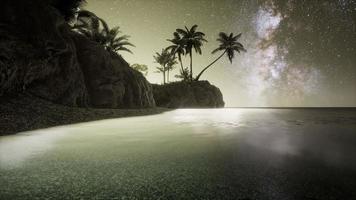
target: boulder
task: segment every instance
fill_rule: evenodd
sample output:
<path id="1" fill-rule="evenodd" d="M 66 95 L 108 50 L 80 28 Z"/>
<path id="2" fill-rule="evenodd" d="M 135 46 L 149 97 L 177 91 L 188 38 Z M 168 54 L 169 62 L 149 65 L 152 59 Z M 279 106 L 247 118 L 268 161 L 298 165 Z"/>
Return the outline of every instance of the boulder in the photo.
<path id="1" fill-rule="evenodd" d="M 153 92 L 156 103 L 157 106 L 171 108 L 219 108 L 224 107 L 225 104 L 223 100 L 223 96 L 221 92 L 218 88 L 211 84 L 207 81 L 196 81 L 194 82 L 176 82 L 164 85 L 153 85 Z"/>

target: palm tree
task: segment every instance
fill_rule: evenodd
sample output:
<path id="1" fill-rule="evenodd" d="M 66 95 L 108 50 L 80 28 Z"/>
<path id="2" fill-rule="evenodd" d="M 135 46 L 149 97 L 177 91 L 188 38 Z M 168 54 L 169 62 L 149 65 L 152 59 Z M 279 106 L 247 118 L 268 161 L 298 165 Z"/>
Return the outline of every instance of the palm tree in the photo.
<path id="1" fill-rule="evenodd" d="M 177 29 L 176 32 L 181 35 L 185 43 L 185 50 L 188 55 L 189 53 L 190 59 L 190 80 L 193 80 L 193 71 L 192 67 L 193 63 L 192 53 L 193 47 L 195 51 L 195 52 L 199 54 L 202 54 L 201 47 L 203 44 L 203 42 L 207 42 L 208 41 L 204 38 L 205 34 L 202 32 L 200 32 L 196 31 L 198 26 L 199 25 L 193 25 L 189 30 L 186 26 L 185 29 L 186 30 L 181 29 Z"/>
<path id="2" fill-rule="evenodd" d="M 158 73 L 162 73 L 163 75 L 163 84 L 165 84 L 166 77 L 165 76 L 166 68 L 162 66 L 158 67 L 156 67 L 157 71 L 154 72 Z"/>
<path id="3" fill-rule="evenodd" d="M 214 64 L 226 54 L 231 64 L 232 62 L 232 61 L 235 56 L 235 52 L 239 52 L 238 53 L 242 52 L 246 52 L 246 50 L 243 45 L 239 42 L 238 41 L 242 34 L 241 33 L 235 36 L 234 35 L 232 32 L 229 36 L 225 33 L 221 32 L 219 35 L 219 38 L 216 40 L 220 42 L 220 46 L 211 53 L 213 54 L 219 51 L 223 51 L 223 53 L 216 59 L 210 64 L 202 70 L 196 78 L 195 80 L 198 81 L 202 74 L 210 67 Z"/>
<path id="4" fill-rule="evenodd" d="M 166 49 L 162 49 L 162 51 L 161 53 L 155 52 L 157 53 L 153 56 L 155 60 L 155 62 L 161 65 L 161 67 L 157 67 L 157 68 L 163 75 L 163 84 L 166 84 L 166 78 L 167 64 L 170 62 L 171 58 L 171 54 Z"/>
<path id="5" fill-rule="evenodd" d="M 120 27 L 114 27 L 112 30 L 111 28 L 107 34 L 106 39 L 106 40 L 104 45 L 107 49 L 115 52 L 122 51 L 126 51 L 130 53 L 132 53 L 133 52 L 129 49 L 124 46 L 130 46 L 134 47 L 136 46 L 129 42 L 128 43 L 128 38 L 131 36 L 125 35 L 119 37 L 118 35 L 122 32 L 118 29 L 120 29 Z"/>
<path id="6" fill-rule="evenodd" d="M 183 81 L 189 81 L 190 77 L 190 73 L 188 68 L 184 68 L 183 70 L 180 70 L 180 74 L 174 76 L 177 78 L 182 80 Z"/>
<path id="7" fill-rule="evenodd" d="M 174 44 L 170 46 L 165 49 L 170 50 L 172 55 L 177 55 L 178 57 L 179 62 L 181 66 L 181 70 L 184 71 L 184 69 L 181 56 L 184 55 L 185 55 L 185 40 L 182 39 L 180 35 L 176 32 L 174 32 L 174 38 L 170 40 L 167 40 L 173 43 Z"/>
<path id="8" fill-rule="evenodd" d="M 97 16 L 93 12 L 82 10 L 78 12 L 77 22 L 73 25 L 72 29 L 73 29 L 82 34 L 91 40 L 96 42 L 102 45 L 109 51 L 117 52 L 120 51 L 126 51 L 131 53 L 133 52 L 124 46 L 130 46 L 134 47 L 135 46 L 128 41 L 129 35 L 118 36 L 121 32 L 119 27 L 115 27 L 110 29 L 105 21 Z"/>

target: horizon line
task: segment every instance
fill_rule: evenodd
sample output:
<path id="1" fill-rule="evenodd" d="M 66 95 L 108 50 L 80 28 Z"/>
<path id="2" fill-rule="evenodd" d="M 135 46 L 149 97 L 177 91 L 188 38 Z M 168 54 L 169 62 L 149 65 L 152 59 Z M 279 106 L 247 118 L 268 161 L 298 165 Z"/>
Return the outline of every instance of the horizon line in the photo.
<path id="1" fill-rule="evenodd" d="M 288 109 L 336 109 L 334 108 L 343 109 L 356 109 L 356 106 L 338 106 L 334 107 L 330 106 L 323 106 L 319 107 L 315 106 L 304 106 L 306 107 L 298 106 L 295 107 L 293 106 L 278 107 L 272 106 L 267 107 L 265 106 L 260 106 L 262 107 L 254 106 L 250 106 L 242 107 L 244 106 L 239 107 L 237 106 L 235 107 L 223 107 L 226 108 L 237 108 L 254 109 Z"/>

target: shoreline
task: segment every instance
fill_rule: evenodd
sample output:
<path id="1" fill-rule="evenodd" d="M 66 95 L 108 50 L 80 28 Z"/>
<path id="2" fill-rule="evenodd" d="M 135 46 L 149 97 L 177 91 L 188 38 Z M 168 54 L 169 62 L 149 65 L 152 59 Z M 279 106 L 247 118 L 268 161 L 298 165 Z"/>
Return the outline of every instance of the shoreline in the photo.
<path id="1" fill-rule="evenodd" d="M 160 114 L 173 109 L 158 107 L 154 108 L 132 109 L 106 109 L 88 108 L 70 107 L 53 103 L 39 98 L 25 95 L 20 95 L 0 100 L 0 136 L 13 135 L 21 132 L 48 128 L 57 126 L 73 124 L 108 119 L 130 117 L 150 115 Z"/>

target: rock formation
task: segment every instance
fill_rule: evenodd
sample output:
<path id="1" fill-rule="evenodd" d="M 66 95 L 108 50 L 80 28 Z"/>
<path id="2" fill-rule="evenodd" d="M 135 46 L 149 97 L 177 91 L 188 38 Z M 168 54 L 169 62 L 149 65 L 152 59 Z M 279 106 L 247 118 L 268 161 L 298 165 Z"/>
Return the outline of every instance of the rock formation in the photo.
<path id="1" fill-rule="evenodd" d="M 0 98 L 4 98 L 8 95 L 22 93 L 28 93 L 34 96 L 56 103 L 71 106 L 90 106 L 104 108 L 133 108 L 154 107 L 155 103 L 153 98 L 151 86 L 145 78 L 138 72 L 130 68 L 128 63 L 118 55 L 108 52 L 101 46 L 72 31 L 57 10 L 41 0 L 21 1 L 4 0 L 0 9 Z"/>
<path id="2" fill-rule="evenodd" d="M 135 108 L 154 107 L 155 105 L 152 92 L 152 87 L 141 73 L 132 69 L 126 61 L 120 56 L 114 53 L 110 53 L 96 43 L 89 40 L 83 36 L 76 33 L 72 36 L 77 50 L 77 57 L 83 73 L 85 81 L 90 104 L 96 107 L 125 108 Z"/>
<path id="3" fill-rule="evenodd" d="M 224 103 L 222 94 L 220 90 L 216 87 L 212 85 L 207 81 L 199 81 L 195 82 L 178 82 L 172 83 L 165 85 L 153 85 L 153 90 L 154 96 L 157 106 L 163 107 L 174 108 L 217 108 L 224 107 Z"/>

